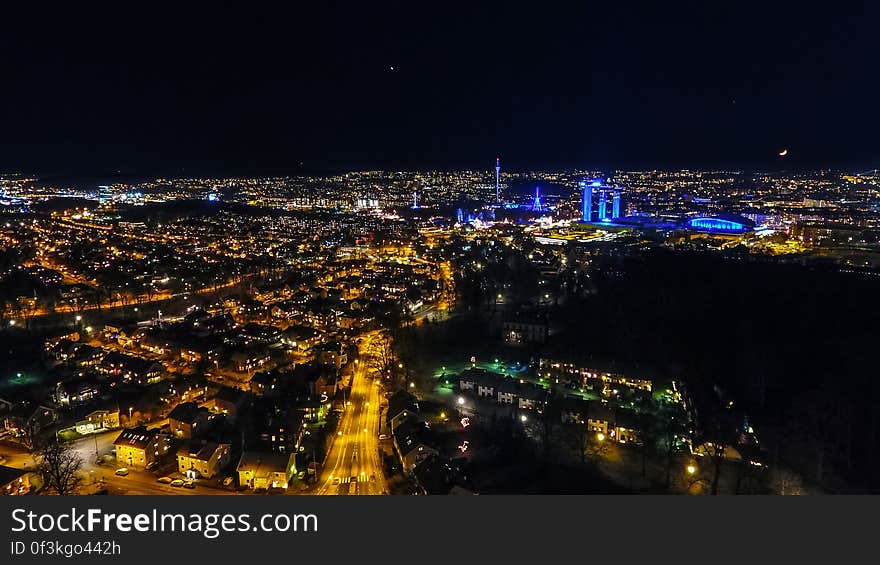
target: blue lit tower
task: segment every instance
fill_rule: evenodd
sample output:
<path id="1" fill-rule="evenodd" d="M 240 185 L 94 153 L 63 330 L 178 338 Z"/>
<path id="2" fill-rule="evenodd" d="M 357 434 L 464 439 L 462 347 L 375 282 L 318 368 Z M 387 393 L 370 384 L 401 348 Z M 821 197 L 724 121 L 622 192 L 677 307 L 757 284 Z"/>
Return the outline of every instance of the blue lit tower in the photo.
<path id="1" fill-rule="evenodd" d="M 582 222 L 591 222 L 592 202 L 592 187 L 585 179 L 581 179 L 578 184 L 582 194 Z"/>
<path id="2" fill-rule="evenodd" d="M 418 207 L 418 198 L 417 191 L 413 191 L 413 200 L 412 209 L 417 209 Z"/>
<path id="3" fill-rule="evenodd" d="M 582 192 L 582 222 L 592 222 L 592 207 L 593 189 L 602 187 L 602 183 L 598 179 L 588 183 L 584 178 L 583 180 L 579 181 L 579 187 Z"/>
<path id="4" fill-rule="evenodd" d="M 539 212 L 543 211 L 543 206 L 541 202 L 540 193 L 540 187 L 536 187 L 535 198 L 532 207 L 532 211 Z"/>
<path id="5" fill-rule="evenodd" d="M 600 189 L 599 194 L 599 199 L 598 220 L 601 221 L 605 220 L 607 217 L 606 209 L 607 205 L 606 200 L 606 191 Z"/>
<path id="6" fill-rule="evenodd" d="M 612 219 L 616 219 L 620 217 L 620 190 L 615 189 L 613 193 Z"/>
<path id="7" fill-rule="evenodd" d="M 500 163 L 500 157 L 496 157 L 496 163 L 495 167 L 496 175 L 496 203 L 500 203 L 500 172 L 501 168 Z"/>

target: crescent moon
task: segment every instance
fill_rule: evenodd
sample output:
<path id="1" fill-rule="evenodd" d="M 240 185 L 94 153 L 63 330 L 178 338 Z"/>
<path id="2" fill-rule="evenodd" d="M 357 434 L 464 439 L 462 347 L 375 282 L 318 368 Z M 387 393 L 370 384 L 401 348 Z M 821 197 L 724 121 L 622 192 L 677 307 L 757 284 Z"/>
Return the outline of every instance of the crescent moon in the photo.
<path id="1" fill-rule="evenodd" d="M 786 156 L 789 150 L 785 149 L 783 151 L 779 152 L 778 156 Z"/>

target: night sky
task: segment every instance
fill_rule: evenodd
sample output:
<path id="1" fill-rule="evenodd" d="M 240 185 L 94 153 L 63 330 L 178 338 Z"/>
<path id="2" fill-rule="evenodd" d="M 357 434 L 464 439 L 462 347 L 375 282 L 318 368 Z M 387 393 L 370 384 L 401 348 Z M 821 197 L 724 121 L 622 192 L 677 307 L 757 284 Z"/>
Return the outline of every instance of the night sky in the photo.
<path id="1" fill-rule="evenodd" d="M 880 9 L 836 0 L 819 9 L 802 2 L 748 7 L 739 2 L 580 3 L 580 8 L 555 7 L 553 2 L 490 4 L 470 2 L 359 2 L 346 5 L 314 2 L 282 12 L 268 5 L 239 11 L 160 9 L 121 11 L 116 3 L 90 13 L 83 2 L 24 14 L 0 7 L 0 171 L 51 174 L 242 174 L 388 168 L 490 168 L 497 154 L 507 169 L 596 167 L 603 168 L 729 167 L 756 170 L 838 167 L 859 170 L 880 166 Z M 785 160 L 776 154 L 788 147 Z"/>

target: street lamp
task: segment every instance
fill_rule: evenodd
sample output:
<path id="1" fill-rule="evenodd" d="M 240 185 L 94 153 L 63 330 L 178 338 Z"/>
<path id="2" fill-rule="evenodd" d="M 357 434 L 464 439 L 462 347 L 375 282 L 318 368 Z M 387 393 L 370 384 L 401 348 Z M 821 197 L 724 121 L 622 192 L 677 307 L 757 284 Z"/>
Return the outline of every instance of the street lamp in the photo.
<path id="1" fill-rule="evenodd" d="M 129 408 L 129 427 L 133 427 L 132 424 L 132 414 L 133 408 L 131 405 Z"/>
<path id="2" fill-rule="evenodd" d="M 602 432 L 598 432 L 600 433 L 597 433 L 596 437 L 599 442 L 603 442 L 605 440 L 605 436 Z"/>
<path id="3" fill-rule="evenodd" d="M 692 475 L 696 473 L 697 469 L 693 464 L 689 464 L 686 468 L 687 474 Z"/>

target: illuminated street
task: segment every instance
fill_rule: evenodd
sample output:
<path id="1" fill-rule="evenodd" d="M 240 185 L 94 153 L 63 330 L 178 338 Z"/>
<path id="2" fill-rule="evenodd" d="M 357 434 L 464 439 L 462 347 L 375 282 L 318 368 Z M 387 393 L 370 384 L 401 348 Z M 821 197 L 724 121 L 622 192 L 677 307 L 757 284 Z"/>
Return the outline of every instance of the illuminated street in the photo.
<path id="1" fill-rule="evenodd" d="M 326 466 L 319 479 L 317 494 L 368 495 L 387 494 L 378 448 L 378 440 L 380 397 L 378 380 L 367 375 L 372 357 L 368 353 L 375 339 L 380 339 L 375 332 L 366 336 L 360 347 L 362 354 L 353 378 L 350 397 L 346 402 L 346 407 L 338 427 L 338 433 L 334 438 L 326 460 Z"/>

